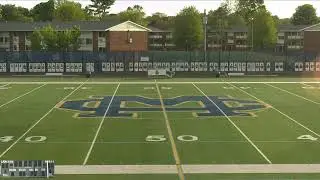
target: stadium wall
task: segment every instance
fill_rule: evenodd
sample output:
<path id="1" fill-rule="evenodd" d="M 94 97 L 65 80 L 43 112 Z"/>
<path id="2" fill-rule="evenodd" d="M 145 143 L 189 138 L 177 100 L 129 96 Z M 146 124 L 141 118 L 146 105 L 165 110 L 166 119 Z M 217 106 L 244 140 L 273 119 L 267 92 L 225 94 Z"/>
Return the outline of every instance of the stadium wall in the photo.
<path id="1" fill-rule="evenodd" d="M 54 72 L 65 73 L 85 73 L 89 71 L 100 73 L 114 72 L 118 73 L 125 72 L 145 72 L 149 69 L 159 68 L 179 72 L 214 72 L 218 71 L 233 72 L 239 72 L 260 74 L 269 73 L 283 73 L 292 72 L 296 73 L 309 72 L 320 72 L 320 62 L 316 54 L 296 53 L 298 54 L 272 54 L 260 52 L 207 52 L 207 61 L 204 61 L 204 52 L 170 52 L 148 51 L 146 52 L 113 52 L 105 53 L 83 52 L 66 52 L 62 53 L 38 52 L 0 52 L 0 73 L 50 73 Z"/>

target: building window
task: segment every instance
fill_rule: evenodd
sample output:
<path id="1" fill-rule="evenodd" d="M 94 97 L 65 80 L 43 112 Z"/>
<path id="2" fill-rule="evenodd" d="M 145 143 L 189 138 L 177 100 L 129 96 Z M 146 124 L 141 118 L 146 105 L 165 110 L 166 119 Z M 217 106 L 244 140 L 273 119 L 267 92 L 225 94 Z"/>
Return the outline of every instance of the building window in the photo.
<path id="1" fill-rule="evenodd" d="M 30 40 L 31 38 L 31 33 L 30 32 L 26 32 L 25 34 L 25 38 L 26 40 Z"/>
<path id="2" fill-rule="evenodd" d="M 101 52 L 106 52 L 106 48 L 102 47 L 99 47 L 98 51 Z"/>
<path id="3" fill-rule="evenodd" d="M 86 42 L 87 46 L 88 44 L 92 44 L 92 39 L 88 38 L 87 37 Z"/>
<path id="4" fill-rule="evenodd" d="M 13 45 L 13 50 L 16 51 L 18 50 L 17 45 Z"/>
<path id="5" fill-rule="evenodd" d="M 31 50 L 31 46 L 30 45 L 26 45 L 25 48 L 26 51 L 30 51 Z"/>
<path id="6" fill-rule="evenodd" d="M 106 37 L 106 32 L 99 32 L 99 37 Z"/>

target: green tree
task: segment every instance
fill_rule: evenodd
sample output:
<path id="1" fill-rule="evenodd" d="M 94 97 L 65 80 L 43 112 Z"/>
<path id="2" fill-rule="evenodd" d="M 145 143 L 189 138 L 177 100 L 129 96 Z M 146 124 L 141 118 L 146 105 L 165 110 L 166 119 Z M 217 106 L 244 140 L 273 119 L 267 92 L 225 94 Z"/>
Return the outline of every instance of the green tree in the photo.
<path id="1" fill-rule="evenodd" d="M 159 12 L 155 12 L 157 13 L 152 14 L 152 16 L 150 16 L 146 17 L 146 21 L 148 22 L 148 25 L 161 29 L 168 29 L 172 27 L 173 23 L 173 19 L 172 17 L 168 17 L 166 14 Z"/>
<path id="2" fill-rule="evenodd" d="M 123 11 L 119 13 L 120 21 L 127 21 L 129 20 L 138 24 L 145 26 L 147 25 L 147 21 L 145 19 L 145 13 L 142 7 L 138 5 L 134 5 L 133 7 L 128 7 L 126 11 Z"/>
<path id="3" fill-rule="evenodd" d="M 310 4 L 305 4 L 301 6 L 298 6 L 296 9 L 296 10 L 291 19 L 291 23 L 295 25 L 310 25 L 315 24 L 319 22 L 319 20 L 316 14 L 316 9 Z"/>
<path id="4" fill-rule="evenodd" d="M 114 4 L 115 0 L 91 0 L 92 4 L 93 5 L 89 5 L 90 9 L 94 14 L 95 15 L 99 17 L 100 18 L 104 17 L 104 16 L 108 15 L 110 7 Z"/>
<path id="5" fill-rule="evenodd" d="M 85 20 L 86 16 L 85 13 L 81 7 L 81 4 L 70 1 L 65 1 L 60 3 L 55 10 L 55 19 L 62 21 L 70 21 Z"/>
<path id="6" fill-rule="evenodd" d="M 277 31 L 276 24 L 270 12 L 269 12 L 265 9 L 262 8 L 255 13 L 255 18 L 253 22 L 253 34 L 254 38 L 253 45 L 255 49 L 260 49 L 272 47 L 276 42 L 277 36 Z M 251 43 L 252 33 L 251 29 L 250 27 L 249 34 L 249 40 Z"/>
<path id="7" fill-rule="evenodd" d="M 291 22 L 290 18 L 282 18 L 284 19 L 280 19 L 279 22 L 280 25 L 285 24 L 291 24 Z"/>
<path id="8" fill-rule="evenodd" d="M 210 10 L 208 13 L 208 26 L 209 26 L 213 28 L 219 28 L 217 27 L 224 29 L 228 27 L 228 21 L 229 11 L 227 6 L 228 5 L 223 3 L 215 10 Z"/>
<path id="9" fill-rule="evenodd" d="M 101 18 L 100 21 L 115 22 L 120 22 L 120 18 L 118 14 L 111 14 L 107 15 Z"/>
<path id="10" fill-rule="evenodd" d="M 232 7 L 231 9 L 228 4 L 225 2 L 221 4 L 219 8 L 213 11 L 209 11 L 208 16 L 208 23 L 209 27 L 215 28 L 219 28 L 218 27 L 223 29 L 225 28 L 229 28 L 233 26 L 245 26 L 246 24 L 245 20 L 244 19 L 239 13 L 233 12 L 231 11 Z"/>
<path id="11" fill-rule="evenodd" d="M 54 16 L 54 0 L 50 0 L 46 2 L 42 2 L 38 4 L 31 9 L 31 15 L 35 21 L 52 21 Z"/>
<path id="12" fill-rule="evenodd" d="M 83 9 L 85 16 L 85 20 L 90 20 L 90 21 L 94 20 L 98 20 L 100 18 L 96 16 L 95 16 L 93 12 L 90 8 L 91 7 L 87 6 Z"/>
<path id="13" fill-rule="evenodd" d="M 229 14 L 228 18 L 227 16 L 228 25 L 229 27 L 234 26 L 245 26 L 246 24 L 245 19 L 243 17 L 236 13 L 231 13 L 233 14 Z"/>
<path id="14" fill-rule="evenodd" d="M 10 4 L 6 4 L 2 6 L 1 7 L 1 15 L 3 20 L 10 21 L 23 21 L 28 22 L 32 21 L 32 18 L 29 16 L 30 14 L 29 10 L 25 8 L 21 7 L 17 7 L 14 5 Z"/>
<path id="15" fill-rule="evenodd" d="M 279 25 L 280 23 L 280 18 L 276 15 L 272 16 L 272 17 L 276 25 Z"/>
<path id="16" fill-rule="evenodd" d="M 197 49 L 203 39 L 203 32 L 202 19 L 200 14 L 198 10 L 193 6 L 189 7 L 186 7 L 182 10 L 179 13 L 176 17 L 175 20 L 174 30 L 173 35 L 174 41 L 177 47 L 181 49 L 192 50 Z"/>
<path id="17" fill-rule="evenodd" d="M 77 50 L 79 47 L 79 42 L 78 40 L 80 36 L 80 28 L 75 26 L 69 29 L 66 29 L 62 31 L 61 30 L 59 31 L 54 28 L 50 25 L 43 27 L 33 32 L 31 39 L 32 49 L 35 50 L 42 50 L 55 52 L 57 51 L 64 52 Z"/>
<path id="18" fill-rule="evenodd" d="M 57 39 L 58 41 L 57 32 L 51 25 L 49 25 L 40 29 L 40 33 L 42 38 L 41 41 L 42 45 L 43 43 L 43 48 L 41 49 L 44 49 L 48 51 L 57 51 L 58 49 L 58 44 Z"/>
<path id="19" fill-rule="evenodd" d="M 250 24 L 252 20 L 252 18 L 254 18 L 255 13 L 261 9 L 265 8 L 264 5 L 264 0 L 236 0 L 237 2 L 235 11 L 241 15 L 245 20 L 247 24 Z"/>
<path id="20" fill-rule="evenodd" d="M 33 32 L 30 39 L 31 41 L 31 46 L 32 50 L 37 51 L 43 50 L 42 49 L 42 44 L 41 46 L 42 39 L 41 34 L 39 30 L 37 30 L 33 31 Z"/>

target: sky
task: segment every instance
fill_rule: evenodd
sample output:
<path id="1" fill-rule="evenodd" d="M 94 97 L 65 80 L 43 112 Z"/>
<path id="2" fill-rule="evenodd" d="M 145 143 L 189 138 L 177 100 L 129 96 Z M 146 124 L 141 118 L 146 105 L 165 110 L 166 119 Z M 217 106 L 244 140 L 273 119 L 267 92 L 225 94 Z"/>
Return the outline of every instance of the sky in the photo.
<path id="1" fill-rule="evenodd" d="M 143 7 L 147 15 L 151 15 L 153 13 L 158 12 L 162 12 L 168 15 L 174 15 L 178 13 L 182 9 L 186 6 L 190 6 L 191 5 L 195 6 L 198 10 L 202 12 L 207 8 L 207 11 L 217 9 L 222 1 L 223 0 L 188 0 L 190 1 L 182 0 L 116 0 L 115 4 L 110 8 L 110 13 L 118 13 L 121 11 L 126 10 L 127 6 L 139 5 Z M 320 16 L 320 0 L 274 0 L 265 0 L 265 4 L 268 10 L 274 15 L 276 15 L 281 18 L 290 18 L 295 11 L 298 6 L 304 4 L 312 4 L 317 10 L 317 15 Z M 0 4 L 13 4 L 25 7 L 30 9 L 38 3 L 46 1 L 47 0 L 0 0 Z M 84 6 L 91 4 L 90 0 L 73 0 L 79 2 Z"/>

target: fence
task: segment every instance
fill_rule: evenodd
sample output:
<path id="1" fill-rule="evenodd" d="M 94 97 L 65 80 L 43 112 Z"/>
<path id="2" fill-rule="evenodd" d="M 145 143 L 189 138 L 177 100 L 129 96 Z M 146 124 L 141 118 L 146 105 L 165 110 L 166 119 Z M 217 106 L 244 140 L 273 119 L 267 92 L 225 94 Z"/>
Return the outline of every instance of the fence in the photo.
<path id="1" fill-rule="evenodd" d="M 282 53 L 262 52 L 240 51 L 208 51 L 206 62 L 204 52 L 163 51 L 149 51 L 147 52 L 103 52 L 99 53 L 95 52 L 9 52 L 0 52 L 0 72 L 77 72 L 79 73 L 88 71 L 103 72 L 121 72 L 125 71 L 136 72 L 146 71 L 151 68 L 164 68 L 176 71 L 215 71 L 220 70 L 224 71 L 247 72 L 289 72 L 314 71 L 320 71 L 320 65 L 318 61 L 319 57 L 315 54 L 297 53 Z"/>

